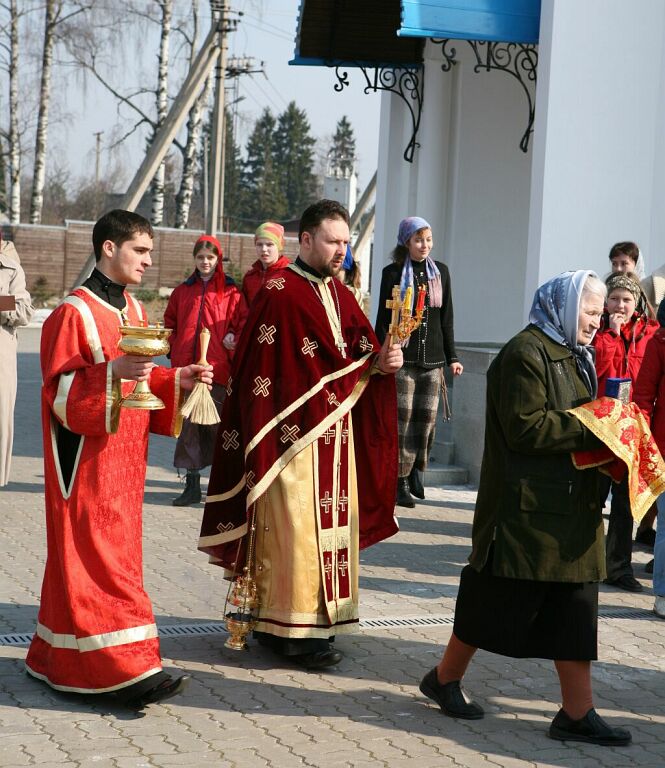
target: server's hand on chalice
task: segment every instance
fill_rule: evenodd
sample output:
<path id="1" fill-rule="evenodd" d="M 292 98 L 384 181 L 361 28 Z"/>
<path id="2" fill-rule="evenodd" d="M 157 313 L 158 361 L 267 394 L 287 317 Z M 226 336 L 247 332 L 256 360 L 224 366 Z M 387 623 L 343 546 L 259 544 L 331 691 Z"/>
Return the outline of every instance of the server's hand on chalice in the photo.
<path id="1" fill-rule="evenodd" d="M 395 373 L 403 366 L 403 355 L 402 348 L 398 343 L 390 344 L 390 335 L 387 334 L 382 347 L 377 359 L 377 367 L 383 373 L 388 374 Z"/>
<path id="2" fill-rule="evenodd" d="M 187 391 L 191 391 L 198 382 L 204 383 L 210 391 L 213 383 L 213 366 L 207 365 L 192 364 L 180 369 L 180 385 L 183 390 Z"/>
<path id="3" fill-rule="evenodd" d="M 120 379 L 136 381 L 144 381 L 149 379 L 150 373 L 155 366 L 153 358 L 148 356 L 126 355 L 122 355 L 112 361 L 112 375 L 113 379 Z"/>

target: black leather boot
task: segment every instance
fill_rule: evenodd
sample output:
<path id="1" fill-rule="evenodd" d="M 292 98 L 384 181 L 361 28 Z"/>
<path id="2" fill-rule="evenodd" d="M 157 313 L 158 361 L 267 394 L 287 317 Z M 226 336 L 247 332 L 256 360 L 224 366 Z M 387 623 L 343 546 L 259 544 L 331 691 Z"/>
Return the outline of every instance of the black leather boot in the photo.
<path id="1" fill-rule="evenodd" d="M 420 499 L 425 499 L 425 493 L 423 484 L 421 478 L 421 474 L 414 465 L 408 477 L 408 481 L 410 492 L 412 495 Z"/>
<path id="2" fill-rule="evenodd" d="M 409 508 L 415 508 L 415 502 L 410 493 L 408 477 L 399 477 L 398 480 L 397 492 L 396 505 Z"/>
<path id="3" fill-rule="evenodd" d="M 185 487 L 181 495 L 176 498 L 172 501 L 172 505 L 177 506 L 190 506 L 199 503 L 202 498 L 200 483 L 200 475 L 198 471 L 194 470 L 187 470 Z"/>

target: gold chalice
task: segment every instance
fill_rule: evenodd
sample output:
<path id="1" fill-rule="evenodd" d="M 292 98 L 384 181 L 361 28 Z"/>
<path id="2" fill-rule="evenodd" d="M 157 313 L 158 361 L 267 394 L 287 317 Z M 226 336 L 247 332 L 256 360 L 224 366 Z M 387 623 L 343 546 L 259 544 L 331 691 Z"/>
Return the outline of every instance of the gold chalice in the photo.
<path id="1" fill-rule="evenodd" d="M 165 354 L 169 351 L 168 338 L 173 329 L 163 328 L 160 322 L 152 326 L 119 326 L 121 338 L 118 344 L 119 349 L 125 353 L 131 355 L 152 357 Z M 163 401 L 151 392 L 147 381 L 136 382 L 132 392 L 122 399 L 121 405 L 128 408 L 152 410 L 157 410 L 165 408 Z"/>

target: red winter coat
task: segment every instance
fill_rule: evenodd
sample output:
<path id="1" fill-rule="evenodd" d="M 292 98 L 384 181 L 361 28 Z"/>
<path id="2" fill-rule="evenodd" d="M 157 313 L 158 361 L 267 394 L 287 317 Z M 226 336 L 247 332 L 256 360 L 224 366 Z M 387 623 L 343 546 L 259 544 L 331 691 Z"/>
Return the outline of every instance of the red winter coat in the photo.
<path id="1" fill-rule="evenodd" d="M 642 364 L 633 392 L 633 400 L 650 421 L 651 431 L 661 453 L 665 452 L 665 328 L 659 328 L 647 345 Z"/>
<path id="2" fill-rule="evenodd" d="M 598 396 L 604 396 L 607 378 L 630 378 L 633 382 L 633 387 L 638 376 L 647 344 L 659 327 L 656 321 L 637 317 L 622 326 L 620 336 L 608 328 L 602 328 L 596 333 L 593 342 L 596 352 L 596 359 L 595 364 L 598 380 Z"/>
<path id="3" fill-rule="evenodd" d="M 264 269 L 261 261 L 257 260 L 247 272 L 244 276 L 242 284 L 242 291 L 249 306 L 255 297 L 264 284 L 266 280 L 273 275 L 275 271 L 283 268 L 289 265 L 290 261 L 287 257 L 282 255 L 277 261 L 266 269 Z"/>
<path id="4" fill-rule="evenodd" d="M 233 352 L 224 347 L 222 341 L 227 333 L 232 332 L 238 340 L 247 316 L 247 303 L 231 278 L 225 276 L 219 264 L 213 276 L 206 285 L 196 271 L 183 283 L 176 287 L 171 296 L 164 315 L 165 327 L 174 329 L 169 339 L 171 349 L 170 358 L 173 367 L 182 367 L 198 361 L 200 355 L 199 342 L 200 330 L 205 327 L 212 332 L 206 360 L 213 366 L 213 378 L 216 383 L 226 386 L 230 373 Z"/>

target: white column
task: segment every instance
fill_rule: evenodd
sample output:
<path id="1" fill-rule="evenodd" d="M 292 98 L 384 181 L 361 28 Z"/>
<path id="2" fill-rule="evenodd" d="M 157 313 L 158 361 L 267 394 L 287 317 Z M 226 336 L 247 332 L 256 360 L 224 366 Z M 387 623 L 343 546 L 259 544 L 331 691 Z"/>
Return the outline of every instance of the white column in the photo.
<path id="1" fill-rule="evenodd" d="M 450 150 L 451 146 L 451 115 L 450 108 L 451 94 L 454 84 L 454 72 L 442 72 L 441 65 L 444 61 L 439 47 L 428 41 L 425 48 L 424 101 L 419 132 L 417 137 L 420 147 L 416 149 L 415 160 L 418 169 L 416 185 L 416 199 L 414 210 L 408 212 L 404 215 L 417 215 L 426 219 L 432 226 L 435 245 L 433 257 L 443 261 L 447 260 L 443 244 L 450 241 L 447 236 L 449 224 L 446 217 L 447 197 L 446 192 L 448 179 Z"/>
<path id="2" fill-rule="evenodd" d="M 410 165 L 403 160 L 405 123 L 408 119 L 408 111 L 399 97 L 389 93 L 382 93 L 381 98 L 376 201 L 375 207 L 376 217 L 372 263 L 370 320 L 373 324 L 376 318 L 382 269 L 389 261 L 389 256 L 396 243 L 397 226 L 407 202 L 409 181 L 405 167 Z"/>

